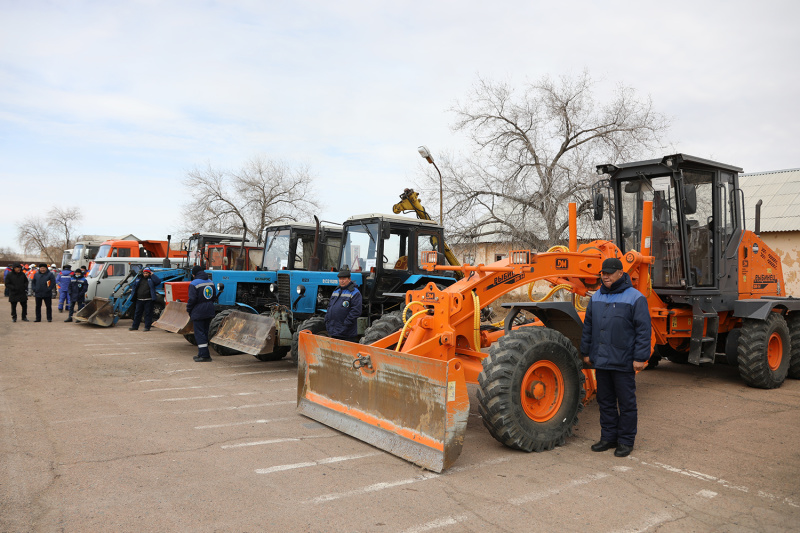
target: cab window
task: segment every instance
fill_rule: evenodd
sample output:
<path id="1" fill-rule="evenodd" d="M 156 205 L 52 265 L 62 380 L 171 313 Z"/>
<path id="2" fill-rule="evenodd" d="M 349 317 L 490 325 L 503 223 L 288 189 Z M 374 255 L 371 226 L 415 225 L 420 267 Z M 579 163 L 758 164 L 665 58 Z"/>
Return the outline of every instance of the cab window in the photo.
<path id="1" fill-rule="evenodd" d="M 391 270 L 408 270 L 408 248 L 409 234 L 407 230 L 396 229 L 392 229 L 389 238 L 383 240 L 383 268 Z"/>

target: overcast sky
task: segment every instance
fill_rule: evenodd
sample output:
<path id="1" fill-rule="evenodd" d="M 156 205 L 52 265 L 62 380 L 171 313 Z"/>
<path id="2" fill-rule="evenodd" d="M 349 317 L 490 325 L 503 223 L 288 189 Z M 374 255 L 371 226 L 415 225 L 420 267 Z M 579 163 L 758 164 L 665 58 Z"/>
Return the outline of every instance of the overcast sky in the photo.
<path id="1" fill-rule="evenodd" d="M 15 225 L 26 217 L 45 213 L 53 206 L 81 206 L 80 234 L 135 234 L 143 238 L 162 239 L 180 229 L 180 207 L 188 193 L 182 183 L 187 170 L 197 166 L 236 168 L 255 154 L 311 165 L 324 206 L 321 218 L 337 222 L 363 212 L 388 212 L 404 188 L 412 185 L 425 163 L 415 149 L 425 143 L 433 153 L 463 150 L 464 139 L 449 130 L 453 117 L 446 110 L 468 93 L 477 76 L 519 85 L 546 75 L 577 74 L 587 68 L 597 83 L 598 98 L 621 82 L 652 98 L 656 109 L 672 118 L 669 149 L 737 165 L 750 172 L 800 167 L 800 61 L 799 2 L 795 1 L 516 1 L 220 1 L 78 1 L 0 0 L 0 247 L 18 248 Z M 439 198 L 422 198 L 435 212 Z"/>

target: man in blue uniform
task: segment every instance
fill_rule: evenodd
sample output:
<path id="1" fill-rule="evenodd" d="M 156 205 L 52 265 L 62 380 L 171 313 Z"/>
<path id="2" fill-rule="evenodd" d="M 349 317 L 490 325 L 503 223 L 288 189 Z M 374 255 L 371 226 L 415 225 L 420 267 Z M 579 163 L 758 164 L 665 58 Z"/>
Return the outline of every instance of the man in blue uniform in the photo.
<path id="1" fill-rule="evenodd" d="M 342 269 L 338 274 L 339 287 L 332 293 L 325 319 L 326 329 L 330 337 L 354 342 L 358 341 L 357 326 L 357 319 L 362 315 L 362 296 L 356 286 L 351 280 L 350 270 Z"/>
<path id="2" fill-rule="evenodd" d="M 194 266 L 192 270 L 193 281 L 189 285 L 187 309 L 194 326 L 194 333 L 198 348 L 198 354 L 193 358 L 195 362 L 207 362 L 212 360 L 208 346 L 208 336 L 210 323 L 215 314 L 214 303 L 216 296 L 216 289 L 213 282 L 209 280 L 207 273 L 199 266 Z"/>
<path id="3" fill-rule="evenodd" d="M 52 290 L 56 283 L 56 279 L 54 273 L 50 272 L 46 263 L 41 263 L 37 271 L 33 276 L 31 289 L 35 297 L 36 307 L 36 317 L 34 322 L 41 322 L 42 314 L 41 307 L 44 302 L 46 313 L 47 322 L 52 322 Z"/>
<path id="4" fill-rule="evenodd" d="M 154 274 L 148 267 L 143 269 L 141 276 L 137 276 L 131 286 L 132 299 L 135 303 L 135 307 L 133 321 L 129 330 L 137 330 L 144 314 L 144 332 L 150 331 L 153 319 L 153 309 L 157 294 L 156 289 L 161 283 L 160 278 Z"/>
<path id="5" fill-rule="evenodd" d="M 651 354 L 651 321 L 646 298 L 632 286 L 629 275 L 623 271 L 621 261 L 615 257 L 603 260 L 601 271 L 602 286 L 592 297 L 585 315 L 581 345 L 584 363 L 596 368 L 597 398 L 600 414 L 601 436 L 599 441 L 591 446 L 592 451 L 601 452 L 615 447 L 615 457 L 626 457 L 631 453 L 637 431 L 637 421 L 638 413 L 636 399 L 635 373 L 644 369 Z"/>
<path id="6" fill-rule="evenodd" d="M 79 311 L 85 304 L 85 295 L 88 289 L 88 281 L 83 277 L 83 273 L 81 269 L 77 269 L 74 273 L 68 289 L 69 295 L 69 308 L 68 306 L 69 315 L 65 322 L 72 322 L 76 304 Z"/>
<path id="7" fill-rule="evenodd" d="M 70 301 L 69 300 L 69 288 L 72 277 L 71 265 L 64 265 L 62 271 L 56 275 L 56 281 L 58 285 L 58 311 L 63 312 L 64 308 L 69 308 Z"/>

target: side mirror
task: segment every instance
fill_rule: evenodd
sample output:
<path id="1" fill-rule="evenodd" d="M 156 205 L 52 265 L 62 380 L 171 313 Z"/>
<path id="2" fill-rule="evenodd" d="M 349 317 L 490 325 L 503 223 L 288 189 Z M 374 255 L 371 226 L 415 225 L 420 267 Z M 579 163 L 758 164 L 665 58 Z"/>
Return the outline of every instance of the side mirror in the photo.
<path id="1" fill-rule="evenodd" d="M 603 219 L 604 205 L 604 199 L 603 194 L 598 192 L 594 195 L 593 200 L 593 208 L 594 220 L 599 221 Z"/>
<path id="2" fill-rule="evenodd" d="M 229 264 L 229 259 L 226 255 L 222 260 L 223 265 L 227 267 Z"/>
<path id="3" fill-rule="evenodd" d="M 390 238 L 391 236 L 391 227 L 387 224 L 383 224 L 381 228 L 381 232 L 382 239 L 386 240 Z"/>
<path id="4" fill-rule="evenodd" d="M 697 209 L 696 188 L 692 185 L 683 185 L 684 199 L 684 214 L 687 215 L 695 214 Z"/>

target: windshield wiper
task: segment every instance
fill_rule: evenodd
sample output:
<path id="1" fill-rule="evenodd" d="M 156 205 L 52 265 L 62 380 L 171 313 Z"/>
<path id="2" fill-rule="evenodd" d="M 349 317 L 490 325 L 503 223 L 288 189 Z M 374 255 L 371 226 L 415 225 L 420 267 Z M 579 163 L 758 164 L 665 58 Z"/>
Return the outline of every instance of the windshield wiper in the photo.
<path id="1" fill-rule="evenodd" d="M 368 235 L 373 243 L 376 243 L 375 239 L 371 233 L 367 225 L 366 225 L 361 221 L 359 221 L 360 225 L 365 229 Z"/>

